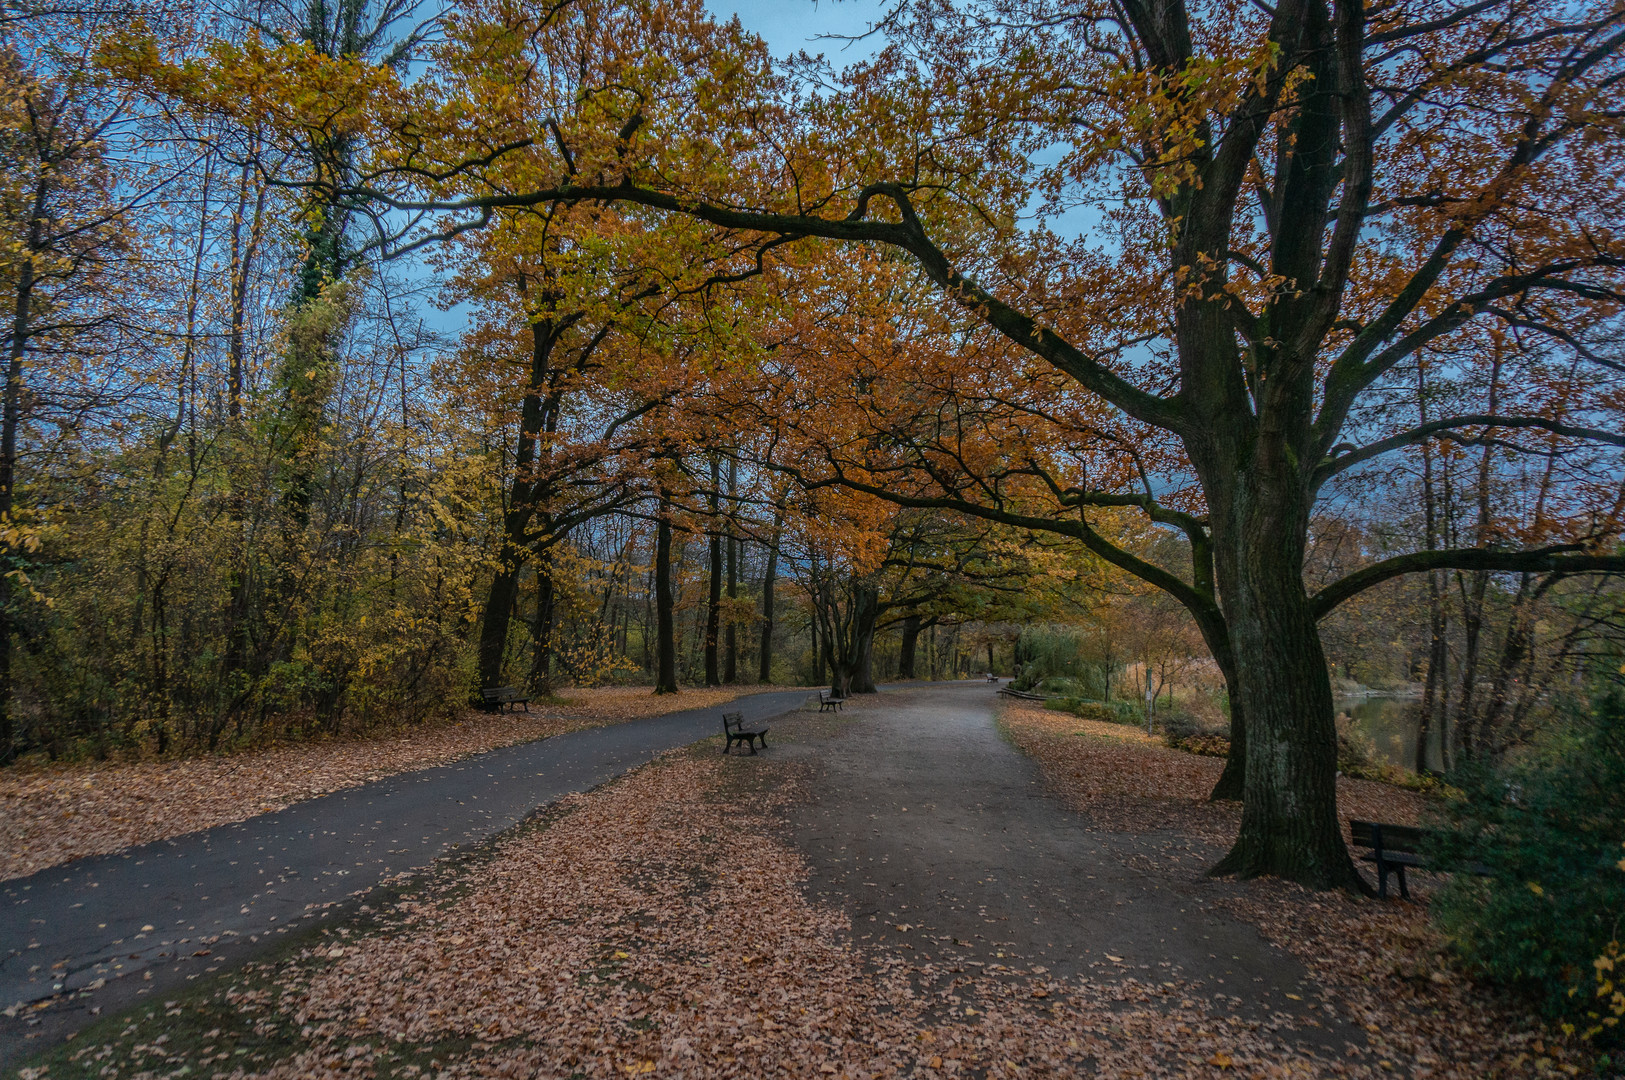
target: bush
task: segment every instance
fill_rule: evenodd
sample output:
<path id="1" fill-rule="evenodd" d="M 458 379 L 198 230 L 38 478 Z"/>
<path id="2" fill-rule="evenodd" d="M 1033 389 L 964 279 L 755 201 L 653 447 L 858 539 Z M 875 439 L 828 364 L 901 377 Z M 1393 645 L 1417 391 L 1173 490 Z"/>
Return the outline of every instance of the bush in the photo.
<path id="1" fill-rule="evenodd" d="M 1600 990 L 1625 917 L 1625 877 L 1618 860 L 1625 840 L 1625 696 L 1616 690 L 1598 699 L 1589 716 L 1580 714 L 1513 767 L 1464 769 L 1452 778 L 1461 795 L 1450 804 L 1450 825 L 1441 832 L 1434 856 L 1442 866 L 1487 868 L 1488 877 L 1459 872 L 1433 902 L 1433 913 L 1463 961 L 1475 973 L 1525 995 L 1565 1026 L 1618 1042 L 1618 1026 L 1602 1023 L 1614 999 Z"/>
<path id="2" fill-rule="evenodd" d="M 1016 643 L 1021 668 L 1012 688 L 1019 690 L 1034 690 L 1085 699 L 1108 698 L 1112 679 L 1118 674 L 1118 667 L 1091 655 L 1092 649 L 1084 634 L 1075 627 L 1043 625 L 1026 627 Z M 1057 689 L 1047 688 L 1052 682 Z"/>
<path id="3" fill-rule="evenodd" d="M 1071 713 L 1083 719 L 1109 723 L 1136 725 L 1142 722 L 1140 715 L 1131 703 L 1118 701 L 1108 702 L 1089 700 L 1072 697 L 1057 697 L 1046 700 L 1045 708 Z"/>
<path id="4" fill-rule="evenodd" d="M 1228 757 L 1230 749 L 1229 730 L 1228 725 L 1213 726 L 1203 722 L 1201 718 L 1182 711 L 1171 711 L 1158 716 L 1166 744 L 1173 749 L 1206 756 Z"/>

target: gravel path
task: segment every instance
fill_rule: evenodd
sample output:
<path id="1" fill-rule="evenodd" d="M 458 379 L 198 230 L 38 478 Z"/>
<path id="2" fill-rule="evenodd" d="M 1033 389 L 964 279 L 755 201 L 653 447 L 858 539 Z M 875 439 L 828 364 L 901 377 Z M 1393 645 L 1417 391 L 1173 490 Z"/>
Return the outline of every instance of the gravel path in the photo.
<path id="1" fill-rule="evenodd" d="M 1002 739 L 994 723 L 995 691 L 986 685 L 961 683 L 904 689 L 859 704 L 841 736 L 787 745 L 782 754 L 802 758 L 811 768 L 812 801 L 794 821 L 796 841 L 814 869 L 808 888 L 816 899 L 848 909 L 859 942 L 906 950 L 912 961 L 955 959 L 962 964 L 1041 964 L 1060 975 L 1184 982 L 1235 1016 L 1260 1019 L 1274 1012 L 1292 1014 L 1307 1031 L 1306 1046 L 1336 1053 L 1357 1034 L 1331 1019 L 1320 1023 L 1302 964 L 1214 904 L 1242 886 L 1202 875 L 1223 853 L 1179 832 L 1108 832 L 1045 792 L 1037 767 Z"/>

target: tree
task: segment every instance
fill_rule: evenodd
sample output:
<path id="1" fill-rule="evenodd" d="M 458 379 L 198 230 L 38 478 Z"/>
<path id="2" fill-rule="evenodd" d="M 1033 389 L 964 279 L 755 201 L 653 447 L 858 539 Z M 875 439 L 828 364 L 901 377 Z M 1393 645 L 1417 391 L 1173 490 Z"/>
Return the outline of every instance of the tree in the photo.
<path id="1" fill-rule="evenodd" d="M 1622 255 L 1609 240 L 1624 189 L 1617 139 L 1604 119 L 1617 111 L 1623 14 L 1604 4 L 1557 11 L 1499 1 L 1446 11 L 1415 3 L 1369 15 L 1359 4 L 1298 0 L 1250 9 L 1182 2 L 1053 5 L 1039 1 L 1014 5 L 900 6 L 887 23 L 895 44 L 846 74 L 839 93 L 807 96 L 793 149 L 722 188 L 711 175 L 674 176 L 639 164 L 667 134 L 650 127 L 590 184 L 560 180 L 519 197 L 494 192 L 462 202 L 470 210 L 535 198 L 615 199 L 693 216 L 741 233 L 879 244 L 906 251 L 948 300 L 1015 346 L 1039 357 L 1106 404 L 1128 434 L 1178 450 L 1166 472 L 1192 480 L 1192 500 L 1169 506 L 1157 491 L 1063 486 L 1052 526 L 1172 594 L 1190 610 L 1231 680 L 1247 729 L 1242 831 L 1219 871 L 1278 874 L 1319 886 L 1358 884 L 1336 820 L 1331 692 L 1315 623 L 1345 598 L 1396 575 L 1442 568 L 1513 571 L 1620 569 L 1617 516 L 1581 513 L 1565 543 L 1537 549 L 1446 548 L 1395 554 L 1307 596 L 1300 576 L 1311 509 L 1329 482 L 1366 461 L 1452 433 L 1540 430 L 1580 443 L 1622 445 L 1604 395 L 1565 415 L 1479 410 L 1411 424 L 1375 403 L 1400 391 L 1418 352 L 1478 321 L 1498 321 L 1561 340 L 1570 313 L 1617 303 Z M 1091 528 L 1088 508 L 1129 504 L 1188 536 L 1194 559 L 1189 578 L 1142 563 Z M 1128 201 L 1106 219 L 1114 245 L 1095 252 L 1019 226 L 1029 200 L 1047 198 L 1052 208 L 1119 195 Z M 1025 524 L 1030 518 L 955 491 L 901 498 Z M 768 153 L 771 120 L 755 123 L 755 150 Z M 1044 167 L 1033 156 L 1059 143 L 1061 163 Z"/>
<path id="2" fill-rule="evenodd" d="M 951 6 L 901 2 L 886 20 L 889 47 L 841 75 L 804 65 L 798 87 L 767 76 L 750 48 L 708 26 L 692 3 L 664 6 L 658 25 L 706 43 L 705 77 L 651 63 L 626 65 L 621 91 L 596 97 L 592 131 L 559 153 L 521 116 L 441 140 L 431 169 L 420 132 L 481 111 L 464 102 L 388 121 L 375 169 L 356 193 L 403 212 L 453 214 L 424 238 L 476 226 L 495 209 L 564 200 L 625 202 L 706 222 L 763 255 L 809 238 L 904 252 L 982 343 L 998 339 L 1006 365 L 1023 353 L 1050 366 L 1052 378 L 1013 368 L 1009 383 L 1035 394 L 1058 380 L 1091 402 L 1109 437 L 1140 465 L 1101 476 L 1022 468 L 1016 505 L 982 475 L 944 485 L 940 467 L 913 491 L 876 481 L 854 457 L 841 482 L 910 507 L 941 508 L 1073 537 L 1107 561 L 1167 591 L 1190 611 L 1228 681 L 1246 754 L 1242 831 L 1219 871 L 1278 874 L 1317 886 L 1358 886 L 1336 819 L 1331 691 L 1316 622 L 1348 597 L 1399 575 L 1437 570 L 1580 573 L 1621 569 L 1619 512 L 1594 486 L 1569 488 L 1562 542 L 1535 547 L 1475 544 L 1400 552 L 1307 594 L 1301 575 L 1313 506 L 1364 463 L 1448 437 L 1541 432 L 1586 449 L 1622 446 L 1612 372 L 1568 326 L 1610 326 L 1625 258 L 1614 238 L 1625 188 L 1616 130 L 1625 14 L 1603 2 L 1550 10 L 1502 0 L 1449 8 L 1418 0 L 1370 12 L 1357 2 L 1286 0 L 1269 7 L 1163 0 L 1116 3 L 1021 1 Z M 1404 407 L 1422 352 L 1487 324 L 1548 337 L 1597 373 L 1581 400 L 1502 412 L 1492 399 L 1424 422 Z M 1189 573 L 1176 574 L 1121 549 L 1092 524 L 1095 512 L 1125 507 L 1186 535 Z M 456 169 L 459 185 L 504 153 L 523 153 L 539 170 L 529 189 L 449 190 L 435 170 Z M 1047 225 L 1072 206 L 1094 206 L 1103 243 L 1065 242 Z M 1454 376 L 1465 381 L 1486 358 L 1466 355 Z"/>
<path id="3" fill-rule="evenodd" d="M 0 283 L 6 291 L 6 317 L 0 328 L 5 384 L 0 393 L 0 764 L 13 760 L 13 645 L 18 597 L 27 594 L 29 553 L 38 547 L 37 524 L 18 502 L 19 460 L 29 408 L 29 386 L 42 377 L 29 369 L 36 360 L 57 359 L 67 369 L 77 356 L 96 354 L 95 331 L 120 316 L 111 271 L 131 244 L 127 216 L 151 191 L 122 191 L 106 152 L 106 141 L 118 136 L 128 119 L 125 98 L 100 87 L 86 55 L 55 47 L 54 38 L 64 27 L 56 17 L 18 24 L 0 36 L 0 204 Z M 91 302 L 105 289 L 104 304 Z"/>

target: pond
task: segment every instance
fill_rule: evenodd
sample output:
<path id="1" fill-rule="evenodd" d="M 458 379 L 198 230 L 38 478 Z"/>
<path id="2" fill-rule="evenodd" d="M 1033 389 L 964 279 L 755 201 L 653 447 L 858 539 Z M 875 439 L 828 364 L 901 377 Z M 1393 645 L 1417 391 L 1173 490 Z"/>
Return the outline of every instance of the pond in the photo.
<path id="1" fill-rule="evenodd" d="M 1336 712 L 1348 714 L 1356 731 L 1371 741 L 1379 759 L 1412 771 L 1416 770 L 1415 747 L 1418 716 L 1418 699 L 1410 696 L 1339 696 L 1335 702 Z M 1430 733 L 1430 744 L 1427 750 L 1427 766 L 1438 770 L 1442 762 L 1439 734 L 1436 730 Z"/>

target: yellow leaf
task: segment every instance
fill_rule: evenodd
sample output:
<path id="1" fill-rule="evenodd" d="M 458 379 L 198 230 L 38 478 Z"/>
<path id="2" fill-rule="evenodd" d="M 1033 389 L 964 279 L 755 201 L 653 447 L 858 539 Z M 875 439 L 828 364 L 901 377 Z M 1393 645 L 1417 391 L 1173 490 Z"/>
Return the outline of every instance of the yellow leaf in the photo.
<path id="1" fill-rule="evenodd" d="M 1207 1061 L 1208 1064 L 1213 1065 L 1221 1069 L 1226 1069 L 1231 1068 L 1234 1064 L 1233 1058 L 1228 1054 L 1222 1051 L 1217 1051 Z"/>

